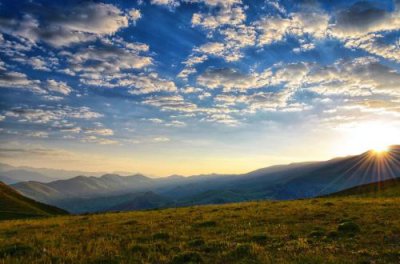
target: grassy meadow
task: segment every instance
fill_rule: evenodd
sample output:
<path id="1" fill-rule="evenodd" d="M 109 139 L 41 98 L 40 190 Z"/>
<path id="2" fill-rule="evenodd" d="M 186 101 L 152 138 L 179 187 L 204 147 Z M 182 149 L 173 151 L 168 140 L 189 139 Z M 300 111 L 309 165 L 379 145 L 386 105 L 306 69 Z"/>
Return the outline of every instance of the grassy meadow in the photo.
<path id="1" fill-rule="evenodd" d="M 339 197 L 277 202 L 268 201 L 144 211 L 54 217 L 26 220 L 0 221 L 0 263 L 188 263 L 400 263 L 400 198 L 348 198 Z"/>

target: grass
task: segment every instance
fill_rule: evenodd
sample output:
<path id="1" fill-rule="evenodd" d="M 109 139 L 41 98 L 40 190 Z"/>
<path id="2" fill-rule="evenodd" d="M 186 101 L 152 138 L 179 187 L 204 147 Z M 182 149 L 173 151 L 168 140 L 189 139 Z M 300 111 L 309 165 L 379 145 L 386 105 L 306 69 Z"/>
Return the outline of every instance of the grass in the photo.
<path id="1" fill-rule="evenodd" d="M 187 263 L 400 263 L 400 198 L 358 198 L 330 197 L 317 199 L 275 202 L 254 202 L 213 206 L 204 206 L 158 210 L 71 216 L 61 216 L 39 219 L 0 221 L 0 263 L 170 263 L 174 264 Z"/>
<path id="2" fill-rule="evenodd" d="M 61 214 L 62 215 L 67 214 L 67 212 L 61 209 L 38 202 L 23 196 L 19 193 L 13 189 L 1 182 L 0 183 L 0 220 L 17 219 L 27 218 L 42 217 Z"/>

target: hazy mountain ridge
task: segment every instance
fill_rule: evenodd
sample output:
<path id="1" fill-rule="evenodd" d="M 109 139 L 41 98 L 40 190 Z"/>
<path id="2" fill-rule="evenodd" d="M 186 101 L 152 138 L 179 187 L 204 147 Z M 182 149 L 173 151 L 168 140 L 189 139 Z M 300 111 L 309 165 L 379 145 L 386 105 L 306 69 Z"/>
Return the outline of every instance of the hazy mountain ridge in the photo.
<path id="1" fill-rule="evenodd" d="M 56 177 L 50 177 L 42 174 L 38 172 L 28 170 L 10 166 L 8 165 L 4 166 L 4 164 L 0 164 L 0 181 L 2 181 L 8 184 L 11 184 L 19 182 L 28 181 L 49 182 L 53 181 L 59 178 Z"/>
<path id="2" fill-rule="evenodd" d="M 29 197 L 76 212 L 117 210 L 131 207 L 137 209 L 217 203 L 235 202 L 264 199 L 276 199 L 280 200 L 306 198 L 324 195 L 336 192 L 356 186 L 400 177 L 400 146 L 393 146 L 390 152 L 383 154 L 378 154 L 370 151 L 360 155 L 334 159 L 321 162 L 309 162 L 275 166 L 261 169 L 241 175 L 218 175 L 214 174 L 186 177 L 175 176 L 163 178 L 150 178 L 140 174 L 125 177 L 113 174 L 107 174 L 100 177 L 92 177 L 78 176 L 70 179 L 54 181 L 49 183 L 27 182 L 18 183 L 12 186 Z M 153 199 L 151 203 L 145 201 L 146 197 L 143 193 L 152 194 L 147 197 Z"/>
<path id="3" fill-rule="evenodd" d="M 15 183 L 25 181 L 29 181 L 48 182 L 76 177 L 77 175 L 94 176 L 98 177 L 108 173 L 102 172 L 93 172 L 74 170 L 51 169 L 47 168 L 36 168 L 24 166 L 14 166 L 4 163 L 0 163 L 0 179 L 6 179 L 3 182 Z M 127 175 L 130 173 L 124 172 L 118 172 L 123 175 Z"/>

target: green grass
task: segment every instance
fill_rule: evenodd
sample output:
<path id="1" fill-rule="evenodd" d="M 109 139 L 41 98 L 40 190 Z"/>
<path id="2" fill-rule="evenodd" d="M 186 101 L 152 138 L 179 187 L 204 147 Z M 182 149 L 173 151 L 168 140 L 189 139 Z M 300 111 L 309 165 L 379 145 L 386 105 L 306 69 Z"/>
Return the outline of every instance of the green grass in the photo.
<path id="1" fill-rule="evenodd" d="M 370 197 L 400 197 L 400 179 L 390 179 L 392 180 L 381 181 L 383 182 L 372 183 L 354 187 L 337 193 L 332 194 L 329 196 L 347 196 Z"/>
<path id="2" fill-rule="evenodd" d="M 17 219 L 37 217 L 42 217 L 61 214 L 67 214 L 67 212 L 61 209 L 41 203 L 37 202 L 33 200 L 23 196 L 11 188 L 1 182 L 0 183 L 0 220 Z"/>
<path id="3" fill-rule="evenodd" d="M 354 198 L 334 197 L 307 200 L 272 202 L 265 201 L 213 206 L 204 206 L 158 210 L 71 216 L 60 216 L 43 219 L 0 221 L 0 263 L 239 263 L 400 263 L 400 198 Z"/>

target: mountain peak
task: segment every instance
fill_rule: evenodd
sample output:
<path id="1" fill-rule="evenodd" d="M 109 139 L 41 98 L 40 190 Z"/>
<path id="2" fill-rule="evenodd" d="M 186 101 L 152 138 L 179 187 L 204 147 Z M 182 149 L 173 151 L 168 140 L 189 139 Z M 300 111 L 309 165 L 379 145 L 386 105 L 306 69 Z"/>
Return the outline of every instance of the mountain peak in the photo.
<path id="1" fill-rule="evenodd" d="M 99 178 L 106 179 L 113 179 L 119 178 L 123 177 L 117 174 L 105 174 L 103 175 Z"/>

